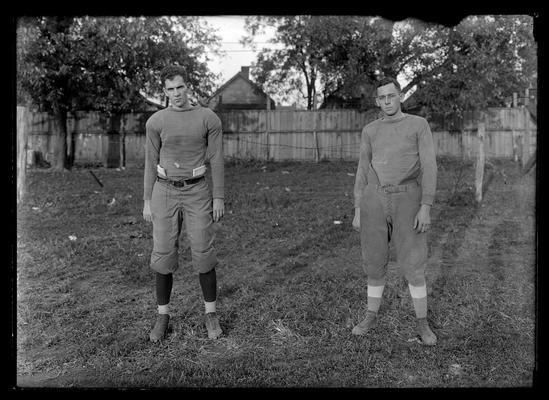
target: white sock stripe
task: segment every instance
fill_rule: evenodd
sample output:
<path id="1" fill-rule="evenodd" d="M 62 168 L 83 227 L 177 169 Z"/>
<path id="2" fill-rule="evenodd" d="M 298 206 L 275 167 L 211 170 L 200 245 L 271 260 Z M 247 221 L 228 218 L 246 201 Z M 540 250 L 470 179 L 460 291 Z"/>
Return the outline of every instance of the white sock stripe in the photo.
<path id="1" fill-rule="evenodd" d="M 212 312 L 216 312 L 216 301 L 212 301 L 214 302 L 204 302 L 205 306 L 205 312 L 207 313 Z"/>
<path id="2" fill-rule="evenodd" d="M 165 305 L 158 305 L 158 313 L 161 314 L 169 314 L 169 305 L 167 304 Z"/>
<path id="3" fill-rule="evenodd" d="M 413 286 L 409 284 L 409 288 L 412 299 L 413 298 L 417 299 L 426 297 L 427 295 L 426 285 L 418 286 Z"/>
<path id="4" fill-rule="evenodd" d="M 367 288 L 367 296 L 370 297 L 375 297 L 379 298 L 383 296 L 382 295 L 384 289 L 384 285 L 380 286 L 372 286 L 368 285 Z"/>

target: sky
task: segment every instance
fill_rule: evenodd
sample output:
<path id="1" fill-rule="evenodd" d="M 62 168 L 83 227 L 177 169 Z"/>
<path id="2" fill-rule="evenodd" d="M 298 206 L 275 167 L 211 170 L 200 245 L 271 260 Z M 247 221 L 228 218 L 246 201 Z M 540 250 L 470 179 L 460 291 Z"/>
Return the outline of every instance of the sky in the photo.
<path id="1" fill-rule="evenodd" d="M 254 41 L 258 43 L 257 50 L 253 51 L 250 47 L 245 47 L 238 42 L 247 34 L 244 28 L 245 24 L 245 16 L 209 16 L 207 17 L 202 17 L 210 26 L 217 30 L 217 35 L 221 36 L 221 48 L 226 54 L 221 58 L 215 57 L 209 65 L 210 69 L 216 74 L 220 73 L 222 75 L 220 84 L 224 83 L 241 70 L 241 66 L 248 66 L 255 62 L 257 55 L 264 44 L 271 36 L 267 35 L 258 36 Z"/>
<path id="2" fill-rule="evenodd" d="M 216 74 L 220 74 L 220 78 L 215 81 L 215 88 L 218 88 L 240 71 L 242 66 L 249 66 L 255 62 L 257 55 L 270 37 L 269 35 L 262 35 L 253 40 L 257 43 L 257 49 L 253 51 L 250 47 L 246 47 L 238 42 L 246 35 L 245 24 L 245 20 L 246 16 L 207 16 L 199 17 L 215 30 L 217 35 L 221 37 L 221 48 L 223 55 L 219 57 L 214 54 L 209 55 L 211 59 L 208 64 L 209 69 Z M 158 99 L 153 99 L 158 102 Z M 275 101 L 279 100 L 275 98 Z"/>
<path id="3" fill-rule="evenodd" d="M 212 16 L 200 17 L 216 30 L 216 34 L 221 37 L 221 50 L 225 53 L 220 57 L 211 54 L 212 59 L 209 63 L 209 67 L 211 71 L 217 74 L 221 74 L 220 80 L 216 82 L 218 88 L 240 71 L 242 66 L 250 66 L 256 62 L 257 55 L 263 48 L 268 46 L 272 48 L 277 45 L 268 43 L 268 40 L 274 36 L 274 28 L 265 28 L 265 34 L 254 36 L 254 43 L 257 45 L 255 51 L 249 46 L 244 46 L 238 42 L 247 34 L 245 27 L 245 20 L 246 16 L 235 16 Z M 289 105 L 287 101 L 283 101 L 282 98 L 272 93 L 271 96 L 276 103 L 280 105 Z M 296 102 L 300 96 L 296 93 Z"/>

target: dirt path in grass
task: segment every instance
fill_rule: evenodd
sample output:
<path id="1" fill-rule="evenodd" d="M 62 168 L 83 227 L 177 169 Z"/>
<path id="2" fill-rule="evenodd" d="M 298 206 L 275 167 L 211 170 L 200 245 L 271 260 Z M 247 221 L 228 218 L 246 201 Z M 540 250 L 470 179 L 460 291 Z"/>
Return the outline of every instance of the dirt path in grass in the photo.
<path id="1" fill-rule="evenodd" d="M 519 171 L 510 171 L 496 170 L 485 192 L 483 200 L 481 204 L 455 214 L 450 209 L 436 216 L 437 223 L 446 226 L 443 230 L 437 230 L 435 235 L 431 235 L 431 245 L 430 260 L 427 273 L 432 282 L 449 274 L 459 274 L 480 273 L 483 279 L 488 279 L 495 283 L 517 277 L 517 282 L 533 284 L 535 256 L 535 176 L 533 172 L 522 177 Z"/>
<path id="2" fill-rule="evenodd" d="M 480 206 L 471 205 L 467 207 L 459 205 L 454 208 L 434 206 L 432 214 L 433 229 L 429 238 L 429 259 L 426 273 L 429 281 L 434 281 L 451 271 L 458 274 L 481 273 L 487 280 L 490 275 L 496 281 L 501 280 L 503 275 L 515 274 L 519 272 L 524 274 L 520 281 L 528 280 L 533 285 L 535 254 L 535 205 L 536 185 L 534 171 L 522 177 L 519 171 L 505 171 L 496 169 L 485 189 L 484 197 Z M 331 257 L 318 260 L 317 267 L 324 271 L 354 271 L 360 264 L 360 250 L 357 237 L 353 239 L 356 246 L 339 250 Z M 392 256 L 389 266 L 389 275 L 398 273 L 398 268 Z"/>
<path id="3" fill-rule="evenodd" d="M 429 289 L 436 288 L 444 289 L 447 281 L 461 277 L 475 277 L 486 291 L 485 295 L 500 298 L 502 302 L 515 302 L 513 308 L 517 314 L 526 313 L 526 318 L 533 318 L 532 306 L 534 297 L 535 271 L 535 201 L 536 191 L 535 170 L 522 177 L 519 169 L 511 170 L 507 167 L 506 171 L 501 168 L 495 168 L 490 175 L 481 205 L 477 206 L 473 203 L 466 207 L 460 204 L 455 207 L 434 207 L 432 217 L 434 228 L 429 237 L 429 259 L 426 273 Z M 360 266 L 361 258 L 357 237 L 356 246 L 337 250 L 331 257 L 318 260 L 315 267 L 323 273 L 351 275 L 361 278 Z M 395 278 L 400 273 L 393 256 L 388 267 L 388 280 L 394 284 Z M 509 304 L 504 304 L 500 309 L 505 310 Z"/>

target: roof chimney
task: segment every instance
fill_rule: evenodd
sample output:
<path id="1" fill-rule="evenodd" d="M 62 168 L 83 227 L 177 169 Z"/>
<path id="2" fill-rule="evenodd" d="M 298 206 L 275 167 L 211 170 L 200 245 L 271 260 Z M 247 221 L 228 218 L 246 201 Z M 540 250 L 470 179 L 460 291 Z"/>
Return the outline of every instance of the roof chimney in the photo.
<path id="1" fill-rule="evenodd" d="M 241 74 L 247 79 L 249 79 L 249 74 L 250 66 L 242 66 L 241 69 Z"/>

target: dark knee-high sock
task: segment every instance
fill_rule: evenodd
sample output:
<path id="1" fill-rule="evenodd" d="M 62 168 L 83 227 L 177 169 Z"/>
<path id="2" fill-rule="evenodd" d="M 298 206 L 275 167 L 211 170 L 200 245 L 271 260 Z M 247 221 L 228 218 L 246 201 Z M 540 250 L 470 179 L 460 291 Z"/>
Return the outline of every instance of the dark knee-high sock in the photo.
<path id="1" fill-rule="evenodd" d="M 169 304 L 173 283 L 173 273 L 166 274 L 162 274 L 157 272 L 156 275 L 156 290 L 157 304 L 160 306 Z"/>
<path id="2" fill-rule="evenodd" d="M 215 312 L 215 303 L 217 295 L 217 287 L 216 272 L 215 268 L 206 273 L 199 273 L 199 280 L 202 291 L 206 309 L 206 312 Z"/>

